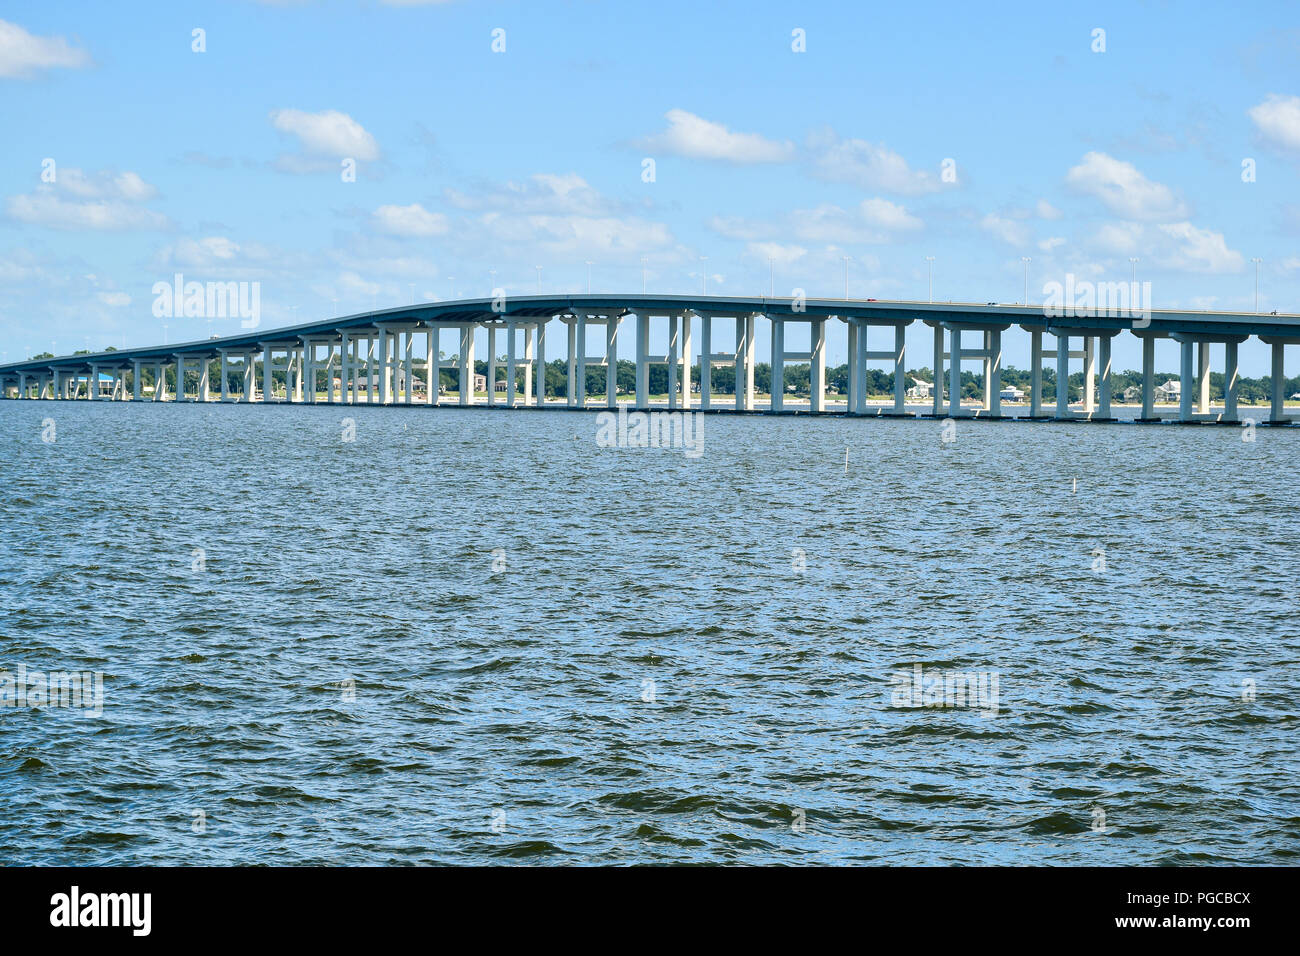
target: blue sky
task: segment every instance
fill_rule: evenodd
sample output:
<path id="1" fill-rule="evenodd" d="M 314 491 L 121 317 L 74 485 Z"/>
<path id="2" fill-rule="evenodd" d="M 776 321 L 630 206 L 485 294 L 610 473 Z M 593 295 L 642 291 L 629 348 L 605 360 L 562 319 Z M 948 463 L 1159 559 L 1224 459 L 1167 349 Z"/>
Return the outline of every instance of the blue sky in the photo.
<path id="1" fill-rule="evenodd" d="M 1023 293 L 1023 256 L 1030 256 L 1030 300 L 1068 273 L 1091 280 L 1128 280 L 1133 256 L 1157 307 L 1253 309 L 1258 256 L 1262 309 L 1300 312 L 1300 15 L 1294 4 L 1260 3 L 1236 10 L 1180 4 L 1003 5 L 995 16 L 971 4 L 527 2 L 260 2 L 0 4 L 0 346 L 11 361 L 38 350 L 153 344 L 165 333 L 151 309 L 153 284 L 181 272 L 187 280 L 257 280 L 267 327 L 422 299 L 536 291 L 539 264 L 545 291 L 585 290 L 589 259 L 594 291 L 640 291 L 643 256 L 650 291 L 695 291 L 765 293 L 774 268 L 777 294 L 843 295 L 845 255 L 852 297 L 926 298 L 928 256 L 934 256 L 935 299 L 1018 301 Z M 238 320 L 169 320 L 169 341 L 238 332 Z M 1242 350 L 1244 374 L 1267 372 L 1265 349 L 1253 342 Z M 1120 368 L 1137 365 L 1135 340 L 1121 336 L 1115 352 Z M 1028 336 L 1010 335 L 1007 362 L 1025 365 Z M 924 365 L 925 329 L 910 332 L 914 366 Z M 831 361 L 844 360 L 843 331 L 831 336 Z M 1174 346 L 1162 344 L 1158 364 L 1175 369 Z M 340 175 L 344 159 L 356 160 L 355 183 Z M 206 52 L 192 51 L 194 29 L 203 29 Z M 794 52 L 793 30 L 803 30 L 807 50 Z M 1255 182 L 1242 181 L 1245 159 L 1254 161 Z M 504 30 L 504 53 L 492 50 L 495 29 Z"/>

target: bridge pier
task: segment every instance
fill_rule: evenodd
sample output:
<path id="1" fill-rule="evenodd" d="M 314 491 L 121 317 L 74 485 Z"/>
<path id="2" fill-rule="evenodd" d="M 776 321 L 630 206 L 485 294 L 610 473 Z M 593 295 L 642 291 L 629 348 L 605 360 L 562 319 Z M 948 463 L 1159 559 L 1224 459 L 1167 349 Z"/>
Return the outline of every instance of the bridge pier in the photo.
<path id="1" fill-rule="evenodd" d="M 475 333 L 478 325 L 474 323 L 464 323 L 460 327 L 459 370 L 459 405 L 468 406 L 475 404 L 474 376 L 475 372 Z"/>

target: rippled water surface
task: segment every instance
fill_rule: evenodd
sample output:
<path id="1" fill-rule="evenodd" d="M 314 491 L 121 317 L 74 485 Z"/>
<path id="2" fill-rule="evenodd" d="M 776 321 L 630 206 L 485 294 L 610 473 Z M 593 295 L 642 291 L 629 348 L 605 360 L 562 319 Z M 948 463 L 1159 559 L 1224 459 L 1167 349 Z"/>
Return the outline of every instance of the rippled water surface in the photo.
<path id="1" fill-rule="evenodd" d="M 938 422 L 710 416 L 698 460 L 675 450 L 598 448 L 595 415 L 565 412 L 0 402 L 0 670 L 103 672 L 102 715 L 66 708 L 0 708 L 0 861 L 7 863 L 909 863 L 1293 863 L 1300 843 L 1296 470 L 1300 430 L 1261 430 L 1252 444 L 1236 428 L 964 422 L 946 445 Z M 892 674 L 997 673 L 998 710 L 894 707 Z M 343 416 L 356 419 L 356 441 L 341 442 Z M 44 418 L 55 420 L 55 442 L 41 441 Z"/>

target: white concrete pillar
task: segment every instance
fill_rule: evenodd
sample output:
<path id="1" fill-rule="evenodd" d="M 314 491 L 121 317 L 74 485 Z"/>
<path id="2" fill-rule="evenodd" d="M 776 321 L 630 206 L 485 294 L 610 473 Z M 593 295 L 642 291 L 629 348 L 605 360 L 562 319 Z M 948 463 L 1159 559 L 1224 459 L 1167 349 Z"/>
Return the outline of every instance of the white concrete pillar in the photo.
<path id="1" fill-rule="evenodd" d="M 1142 394 L 1142 418 L 1147 420 L 1154 419 L 1154 338 L 1150 336 L 1142 336 L 1143 367 Z"/>
<path id="2" fill-rule="evenodd" d="M 516 376 L 517 372 L 516 359 L 516 324 L 509 321 L 506 326 L 507 348 L 507 361 L 506 366 L 507 376 L 505 402 L 507 408 L 514 408 L 516 401 Z"/>
<path id="3" fill-rule="evenodd" d="M 783 410 L 784 383 L 784 357 L 785 353 L 784 340 L 784 320 L 776 316 L 771 316 L 771 373 L 770 377 L 771 407 L 772 412 L 778 412 Z"/>
<path id="4" fill-rule="evenodd" d="M 1031 335 L 1031 394 L 1030 417 L 1040 417 L 1042 413 L 1042 389 L 1043 379 L 1042 370 L 1043 357 L 1042 338 L 1043 334 L 1041 330 L 1032 330 Z"/>
<path id="5" fill-rule="evenodd" d="M 268 403 L 274 400 L 273 395 L 273 369 L 272 350 L 270 345 L 265 345 L 263 352 L 263 364 L 262 403 Z"/>
<path id="6" fill-rule="evenodd" d="M 622 319 L 615 315 L 611 314 L 606 317 L 606 386 L 607 408 L 617 408 L 617 335 Z"/>
<path id="7" fill-rule="evenodd" d="M 536 380 L 536 404 L 540 409 L 546 406 L 546 383 L 545 372 L 546 368 L 545 357 L 546 334 L 549 318 L 545 318 L 538 323 L 535 340 L 534 355 L 534 364 Z"/>
<path id="8" fill-rule="evenodd" d="M 900 415 L 906 414 L 905 346 L 906 338 L 905 334 L 906 328 L 902 323 L 895 325 L 894 372 L 894 413 Z"/>
<path id="9" fill-rule="evenodd" d="M 990 416 L 1001 416 L 1001 369 L 1002 359 L 1001 330 L 996 330 L 986 332 L 986 348 L 989 356 L 986 360 L 987 375 L 986 380 L 986 394 L 988 398 L 988 407 Z"/>
<path id="10" fill-rule="evenodd" d="M 496 405 L 495 390 L 497 363 L 496 334 L 496 328 L 495 324 L 488 324 L 487 330 L 488 367 L 486 379 L 487 383 L 487 405 L 492 406 Z"/>
<path id="11" fill-rule="evenodd" d="M 681 372 L 679 380 L 681 393 L 681 409 L 690 410 L 692 403 L 691 395 L 692 373 L 692 313 L 686 312 L 681 315 L 680 333 L 681 337 L 681 350 L 680 354 Z"/>
<path id="12" fill-rule="evenodd" d="M 826 334 L 826 319 L 821 318 L 812 321 L 810 331 L 811 342 L 810 385 L 810 411 L 815 412 L 825 411 Z"/>
<path id="13" fill-rule="evenodd" d="M 1271 368 L 1272 400 L 1271 405 L 1271 421 L 1280 422 L 1286 420 L 1285 400 L 1284 344 L 1275 341 L 1272 345 Z"/>
<path id="14" fill-rule="evenodd" d="M 707 409 L 711 407 L 712 373 L 712 316 L 708 314 L 700 314 L 701 343 L 700 348 L 700 409 Z"/>
<path id="15" fill-rule="evenodd" d="M 1186 422 L 1192 420 L 1193 410 L 1193 390 L 1194 386 L 1193 343 L 1189 340 L 1185 340 L 1180 343 L 1181 349 L 1180 388 L 1180 421 Z"/>
<path id="16" fill-rule="evenodd" d="M 737 319 L 736 407 L 746 410 L 754 410 L 755 339 L 755 318 L 752 314 Z"/>
<path id="17" fill-rule="evenodd" d="M 535 328 L 530 324 L 524 328 L 524 356 L 525 368 L 523 394 L 523 404 L 527 406 L 532 404 L 533 400 L 534 377 L 537 371 L 535 360 Z"/>
<path id="18" fill-rule="evenodd" d="M 1236 341 L 1230 340 L 1225 343 L 1225 396 L 1224 419 L 1228 421 L 1237 421 L 1237 409 L 1239 378 L 1238 345 Z"/>
<path id="19" fill-rule="evenodd" d="M 1092 416 L 1095 410 L 1096 343 L 1096 338 L 1090 335 L 1084 337 L 1084 351 L 1083 402 L 1085 414 Z"/>
<path id="20" fill-rule="evenodd" d="M 440 350 L 440 330 L 435 326 L 428 329 L 427 333 L 426 380 L 426 405 L 437 406 L 439 402 L 441 361 Z"/>
<path id="21" fill-rule="evenodd" d="M 678 334 L 678 319 L 676 314 L 670 314 L 668 318 L 668 350 L 667 354 L 668 406 L 670 410 L 677 407 L 679 393 L 678 388 L 678 375 L 679 371 L 678 350 L 679 341 Z"/>
<path id="22" fill-rule="evenodd" d="M 459 400 L 461 405 L 475 405 L 475 334 L 477 326 L 472 323 L 468 323 L 461 329 L 460 356 L 461 369 L 460 374 L 460 393 Z"/>
<path id="23" fill-rule="evenodd" d="M 857 368 L 857 383 L 855 402 L 853 409 L 857 414 L 867 414 L 868 364 L 870 326 L 865 323 L 860 323 L 855 345 L 856 351 L 852 359 Z"/>
<path id="24" fill-rule="evenodd" d="M 937 416 L 942 413 L 944 389 L 944 328 L 940 325 L 936 324 L 933 329 L 932 414 Z"/>
<path id="25" fill-rule="evenodd" d="M 856 414 L 858 410 L 857 399 L 860 378 L 859 365 L 857 354 L 857 345 L 859 334 L 859 324 L 857 320 L 850 318 L 847 322 L 847 364 L 848 368 L 847 409 L 847 414 Z"/>
<path id="26" fill-rule="evenodd" d="M 206 356 L 201 356 L 198 361 L 198 370 L 197 401 L 204 403 L 210 401 L 210 359 Z"/>
<path id="27" fill-rule="evenodd" d="M 1105 419 L 1112 418 L 1111 402 L 1112 398 L 1112 337 L 1108 335 L 1099 336 L 1098 347 L 1099 375 L 1099 417 Z"/>
<path id="28" fill-rule="evenodd" d="M 949 329 L 949 403 L 949 417 L 957 417 L 960 413 L 961 391 L 961 328 L 954 326 Z"/>
<path id="29" fill-rule="evenodd" d="M 256 401 L 256 382 L 255 365 L 256 353 L 251 351 L 244 354 L 243 359 L 244 363 L 242 383 L 242 401 L 249 403 Z"/>
<path id="30" fill-rule="evenodd" d="M 636 390 L 635 407 L 641 410 L 648 409 L 649 367 L 649 315 L 642 311 L 636 314 Z"/>
<path id="31" fill-rule="evenodd" d="M 220 401 L 225 403 L 230 401 L 229 388 L 228 384 L 229 362 L 228 353 L 223 350 L 220 353 Z"/>
<path id="32" fill-rule="evenodd" d="M 1197 344 L 1198 371 L 1197 376 L 1197 411 L 1202 414 L 1207 414 L 1210 409 L 1210 342 L 1202 341 Z"/>
<path id="33" fill-rule="evenodd" d="M 391 352 L 392 334 L 386 329 L 381 328 L 377 333 L 379 366 L 378 373 L 378 402 L 385 405 L 390 404 L 392 383 L 391 374 Z"/>
<path id="34" fill-rule="evenodd" d="M 1069 336 L 1056 332 L 1056 418 L 1063 419 L 1070 417 L 1068 380 L 1069 376 Z"/>
<path id="35" fill-rule="evenodd" d="M 992 387 L 992 364 L 990 356 L 991 348 L 991 334 L 990 330 L 983 330 L 982 335 L 982 350 L 985 354 L 981 359 L 982 399 L 981 404 L 981 410 L 992 412 L 994 399 Z"/>
<path id="36" fill-rule="evenodd" d="M 577 378 L 578 363 L 577 358 L 577 320 L 576 316 L 571 320 L 566 322 L 568 342 L 567 378 L 566 391 L 566 404 L 570 407 L 577 407 L 579 393 Z"/>
<path id="37" fill-rule="evenodd" d="M 90 371 L 88 383 L 88 389 L 87 400 L 98 400 L 98 375 L 99 365 L 91 363 L 90 367 Z"/>

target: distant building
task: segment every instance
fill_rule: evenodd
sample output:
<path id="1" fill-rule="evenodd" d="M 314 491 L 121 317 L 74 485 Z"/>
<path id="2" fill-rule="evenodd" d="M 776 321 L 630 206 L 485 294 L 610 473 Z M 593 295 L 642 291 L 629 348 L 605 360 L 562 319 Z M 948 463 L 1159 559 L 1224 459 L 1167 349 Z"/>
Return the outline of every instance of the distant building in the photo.
<path id="1" fill-rule="evenodd" d="M 999 395 L 1001 400 L 1006 401 L 1018 402 L 1024 399 L 1026 393 L 1014 386 L 1006 386 L 1000 390 Z"/>
<path id="2" fill-rule="evenodd" d="M 1174 378 L 1162 384 L 1155 386 L 1154 392 L 1156 401 L 1160 401 L 1171 403 L 1179 401 L 1181 394 L 1181 382 L 1179 378 Z"/>
<path id="3" fill-rule="evenodd" d="M 932 383 L 924 381 L 914 378 L 912 387 L 907 390 L 907 398 L 918 401 L 929 399 L 932 394 L 933 387 Z"/>

